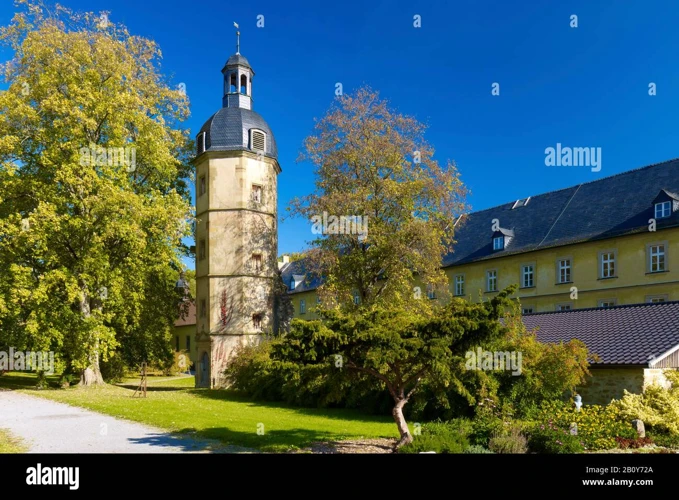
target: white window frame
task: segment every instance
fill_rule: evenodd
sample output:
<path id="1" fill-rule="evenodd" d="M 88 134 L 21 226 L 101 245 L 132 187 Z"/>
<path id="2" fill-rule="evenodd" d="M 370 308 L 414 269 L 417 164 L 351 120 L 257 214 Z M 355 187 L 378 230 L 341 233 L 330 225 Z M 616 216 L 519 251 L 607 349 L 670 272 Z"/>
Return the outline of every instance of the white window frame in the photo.
<path id="1" fill-rule="evenodd" d="M 305 299 L 300 299 L 300 314 L 306 314 L 306 303 Z"/>
<path id="2" fill-rule="evenodd" d="M 521 266 L 521 288 L 531 288 L 535 287 L 535 264 L 528 263 Z M 530 279 L 530 284 L 526 284 L 526 279 L 529 275 Z M 530 270 L 528 271 L 528 267 Z"/>
<path id="3" fill-rule="evenodd" d="M 357 291 L 353 295 L 353 302 L 355 305 L 359 305 L 360 303 L 360 297 Z"/>
<path id="4" fill-rule="evenodd" d="M 493 250 L 495 251 L 504 249 L 504 236 L 497 236 L 493 238 Z"/>
<path id="5" fill-rule="evenodd" d="M 599 252 L 599 278 L 604 279 L 617 277 L 617 251 L 613 250 L 607 250 Z M 605 258 L 605 256 L 613 256 L 610 258 Z M 608 264 L 608 268 L 606 273 L 606 264 Z"/>
<path id="6" fill-rule="evenodd" d="M 206 141 L 205 143 L 206 136 L 206 132 L 203 132 L 199 134 L 197 142 L 197 154 L 201 154 L 205 152 L 206 148 Z"/>
<path id="7" fill-rule="evenodd" d="M 672 212 L 672 201 L 663 201 L 665 202 L 655 203 L 655 219 L 659 219 L 669 217 Z"/>
<path id="8" fill-rule="evenodd" d="M 262 185 L 253 183 L 251 186 L 251 201 L 255 202 L 256 203 L 262 203 L 263 193 L 263 187 Z M 254 194 L 258 193 L 259 198 Z"/>
<path id="9" fill-rule="evenodd" d="M 486 270 L 486 292 L 497 292 L 498 284 L 498 278 L 496 269 Z"/>
<path id="10" fill-rule="evenodd" d="M 617 306 L 617 299 L 613 298 L 611 299 L 600 299 L 598 302 L 598 307 L 612 307 Z M 610 303 L 612 305 L 603 305 L 606 303 Z"/>
<path id="11" fill-rule="evenodd" d="M 666 302 L 670 299 L 669 298 L 667 294 L 661 294 L 657 295 L 649 295 L 645 297 L 645 302 L 648 303 L 659 303 Z"/>
<path id="12" fill-rule="evenodd" d="M 464 296 L 464 292 L 465 278 L 464 274 L 459 274 L 454 276 L 454 295 L 459 297 L 460 296 Z"/>
<path id="13" fill-rule="evenodd" d="M 668 270 L 667 253 L 667 242 L 659 242 L 655 243 L 647 244 L 647 273 L 653 273 L 664 272 Z M 656 258 L 655 267 L 654 264 L 654 258 Z"/>
<path id="14" fill-rule="evenodd" d="M 534 312 L 534 307 L 532 306 L 523 306 L 522 309 L 522 315 L 529 314 L 533 314 Z"/>
<path id="15" fill-rule="evenodd" d="M 427 295 L 430 300 L 432 300 L 436 299 L 436 291 L 433 285 L 428 285 L 427 288 Z"/>
<path id="16" fill-rule="evenodd" d="M 560 284 L 568 283 L 572 283 L 572 262 L 571 258 L 562 258 L 557 260 L 557 282 Z"/>
<path id="17" fill-rule="evenodd" d="M 555 309 L 557 312 L 564 311 L 569 311 L 573 310 L 573 307 L 571 303 L 560 303 L 556 304 Z"/>

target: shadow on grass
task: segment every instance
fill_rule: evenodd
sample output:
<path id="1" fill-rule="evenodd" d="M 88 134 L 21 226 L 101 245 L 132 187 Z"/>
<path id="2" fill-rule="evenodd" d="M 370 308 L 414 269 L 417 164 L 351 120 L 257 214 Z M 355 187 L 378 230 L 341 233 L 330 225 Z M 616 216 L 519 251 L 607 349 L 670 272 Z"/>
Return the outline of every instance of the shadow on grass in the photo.
<path id="1" fill-rule="evenodd" d="M 295 450 L 316 442 L 323 442 L 334 441 L 342 437 L 335 433 L 325 431 L 304 429 L 300 428 L 281 430 L 269 430 L 263 429 L 263 434 L 259 435 L 255 431 L 251 432 L 236 431 L 225 427 L 205 429 L 198 431 L 192 428 L 186 428 L 177 432 L 178 435 L 191 435 L 198 439 L 204 439 L 218 441 L 227 444 L 233 444 L 233 451 L 228 447 L 222 450 L 216 449 L 215 451 L 231 452 L 246 451 L 276 452 L 283 452 Z"/>
<path id="2" fill-rule="evenodd" d="M 213 400 L 244 403 L 252 407 L 266 407 L 271 408 L 286 409 L 297 412 L 303 415 L 328 418 L 328 419 L 345 420 L 355 421 L 364 423 L 368 422 L 375 423 L 394 423 L 390 415 L 376 415 L 363 412 L 360 409 L 305 407 L 296 406 L 281 402 L 257 401 L 241 393 L 232 390 L 196 389 L 184 389 L 189 393 L 195 396 Z"/>

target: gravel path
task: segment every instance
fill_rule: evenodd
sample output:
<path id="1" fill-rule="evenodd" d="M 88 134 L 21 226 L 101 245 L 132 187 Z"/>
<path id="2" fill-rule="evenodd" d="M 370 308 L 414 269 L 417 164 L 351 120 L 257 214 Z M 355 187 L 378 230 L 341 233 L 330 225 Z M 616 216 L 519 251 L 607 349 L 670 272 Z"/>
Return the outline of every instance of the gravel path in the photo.
<path id="1" fill-rule="evenodd" d="M 179 438 L 163 430 L 116 418 L 60 403 L 11 391 L 0 391 L 0 428 L 8 429 L 12 434 L 23 439 L 25 444 L 29 447 L 29 453 L 149 453 L 208 452 L 207 447 L 213 443 L 185 438 Z M 229 452 L 248 451 L 237 447 L 220 447 L 219 452 Z"/>

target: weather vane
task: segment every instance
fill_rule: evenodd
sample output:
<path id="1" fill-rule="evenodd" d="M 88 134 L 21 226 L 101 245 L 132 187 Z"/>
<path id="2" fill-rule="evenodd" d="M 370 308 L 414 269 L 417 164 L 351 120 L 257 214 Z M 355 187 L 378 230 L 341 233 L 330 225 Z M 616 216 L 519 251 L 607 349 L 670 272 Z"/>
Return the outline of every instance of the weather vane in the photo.
<path id="1" fill-rule="evenodd" d="M 234 26 L 237 30 L 236 32 L 237 36 L 237 49 L 236 54 L 240 54 L 240 35 L 239 26 L 235 21 L 234 24 L 233 22 Z"/>

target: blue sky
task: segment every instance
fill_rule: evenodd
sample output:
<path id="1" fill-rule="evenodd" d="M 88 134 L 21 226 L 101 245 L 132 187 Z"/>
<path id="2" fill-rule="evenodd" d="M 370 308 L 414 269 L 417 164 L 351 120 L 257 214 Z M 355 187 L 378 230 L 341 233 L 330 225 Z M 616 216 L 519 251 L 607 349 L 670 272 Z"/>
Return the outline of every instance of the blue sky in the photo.
<path id="1" fill-rule="evenodd" d="M 563 2 L 488 0 L 443 1 L 303 2 L 202 0 L 194 3 L 175 0 L 61 0 L 75 10 L 110 11 L 112 20 L 126 24 L 132 33 L 157 40 L 164 54 L 162 69 L 176 84 L 185 83 L 193 112 L 188 124 L 194 134 L 221 105 L 222 76 L 220 71 L 229 55 L 235 52 L 234 20 L 241 25 L 241 53 L 248 58 L 256 73 L 253 83 L 254 109 L 268 121 L 276 137 L 283 172 L 279 177 L 279 213 L 284 216 L 290 198 L 312 192 L 314 180 L 311 165 L 295 163 L 304 138 L 311 133 L 315 117 L 322 117 L 334 97 L 335 84 L 340 81 L 347 93 L 366 83 L 379 91 L 396 109 L 429 124 L 428 140 L 435 146 L 439 161 L 454 160 L 472 194 L 468 201 L 477 210 L 607 176 L 679 156 L 677 113 L 679 106 L 679 5 L 675 0 L 615 1 L 593 0 Z M 545 148 L 559 144 L 572 147 L 601 147 L 603 168 L 597 173 L 586 167 L 546 167 Z M 307 221 L 287 219 L 279 226 L 279 253 L 300 251 L 312 237 Z M 14 10 L 8 0 L 0 8 L 0 23 L 7 24 Z M 491 96 L 491 84 L 500 83 L 500 96 Z M 657 96 L 648 96 L 650 82 L 657 84 Z M 570 28 L 570 15 L 578 15 L 578 28 Z M 421 29 L 413 26 L 413 15 L 421 15 Z M 257 15 L 264 15 L 264 28 L 257 28 Z"/>

